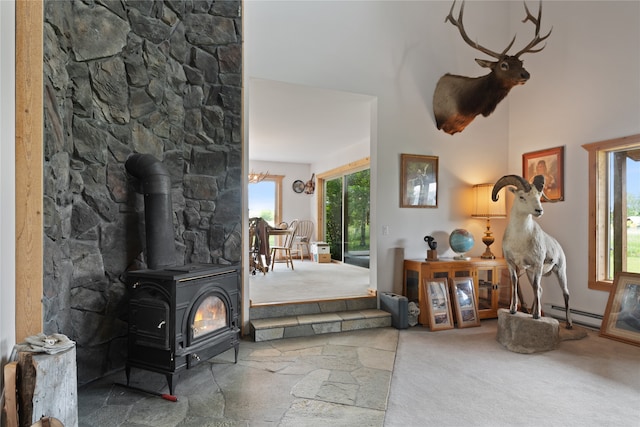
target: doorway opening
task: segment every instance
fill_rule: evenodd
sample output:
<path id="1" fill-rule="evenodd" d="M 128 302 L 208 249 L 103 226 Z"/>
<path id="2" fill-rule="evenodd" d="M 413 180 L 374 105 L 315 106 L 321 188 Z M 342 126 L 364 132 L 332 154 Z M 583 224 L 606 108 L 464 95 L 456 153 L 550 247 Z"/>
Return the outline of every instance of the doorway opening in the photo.
<path id="1" fill-rule="evenodd" d="M 376 130 L 375 119 L 377 111 L 377 101 L 373 96 L 249 77 L 247 81 L 250 96 L 245 99 L 248 111 L 247 130 L 248 170 L 269 171 L 283 176 L 281 221 L 288 222 L 294 219 L 315 221 L 311 242 L 325 240 L 319 172 L 335 170 L 348 162 L 359 163 L 361 159 L 366 158 L 366 165 L 359 170 L 368 169 L 373 134 Z M 342 298 L 347 289 L 346 275 L 361 275 L 365 296 L 372 280 L 369 268 L 358 268 L 343 261 L 343 253 L 355 254 L 356 249 L 349 246 L 346 250 L 341 248 L 340 262 L 320 263 L 308 260 L 294 259 L 294 269 L 279 266 L 263 275 L 248 275 L 247 284 L 252 305 L 295 300 L 321 300 Z M 315 172 L 315 195 L 297 192 L 294 185 L 297 180 L 304 180 Z M 291 290 L 283 289 L 288 276 L 298 276 L 292 281 Z M 367 226 L 364 232 L 367 250 L 369 234 Z M 268 289 L 263 301 L 260 291 L 261 287 Z M 371 265 L 375 270 L 375 260 L 371 260 Z M 363 223 L 368 226 L 368 219 Z"/>

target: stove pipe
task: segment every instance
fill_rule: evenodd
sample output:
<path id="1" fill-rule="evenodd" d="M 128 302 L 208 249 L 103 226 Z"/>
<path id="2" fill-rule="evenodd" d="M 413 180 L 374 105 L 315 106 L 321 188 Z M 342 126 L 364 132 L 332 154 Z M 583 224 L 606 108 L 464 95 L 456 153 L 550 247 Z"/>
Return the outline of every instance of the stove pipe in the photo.
<path id="1" fill-rule="evenodd" d="M 126 160 L 125 167 L 128 173 L 139 180 L 140 185 L 137 191 L 144 194 L 147 265 L 149 269 L 159 269 L 163 267 L 175 265 L 175 244 L 173 224 L 173 216 L 171 196 L 171 181 L 169 173 L 163 164 L 150 154 L 133 154 Z"/>

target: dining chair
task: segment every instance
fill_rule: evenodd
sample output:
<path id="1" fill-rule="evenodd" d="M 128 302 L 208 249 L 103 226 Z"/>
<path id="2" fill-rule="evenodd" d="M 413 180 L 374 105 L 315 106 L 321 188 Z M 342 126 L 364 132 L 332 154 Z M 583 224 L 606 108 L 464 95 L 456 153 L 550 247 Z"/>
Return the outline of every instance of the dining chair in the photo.
<path id="1" fill-rule="evenodd" d="M 293 243 L 294 247 L 293 252 L 295 253 L 299 253 L 301 262 L 304 258 L 304 249 L 306 246 L 306 252 L 308 255 L 310 260 L 312 260 L 312 256 L 310 248 L 310 245 L 314 227 L 314 222 L 311 220 L 298 220 L 298 225 L 295 237 Z"/>
<path id="2" fill-rule="evenodd" d="M 268 242 L 265 238 L 265 230 L 266 222 L 261 218 L 255 217 L 249 219 L 249 242 L 250 254 L 249 252 L 250 274 L 255 275 L 257 271 L 261 271 L 265 275 L 269 267 L 265 262 L 267 253 L 264 252 L 269 250 Z"/>
<path id="3" fill-rule="evenodd" d="M 271 245 L 271 270 L 274 271 L 274 265 L 276 261 L 276 256 L 278 252 L 283 252 L 285 260 L 288 268 L 290 264 L 292 270 L 294 270 L 293 261 L 291 254 L 291 249 L 295 238 L 298 222 L 297 220 L 293 220 L 289 225 L 288 229 L 289 233 L 284 236 L 284 243 L 281 245 Z"/>

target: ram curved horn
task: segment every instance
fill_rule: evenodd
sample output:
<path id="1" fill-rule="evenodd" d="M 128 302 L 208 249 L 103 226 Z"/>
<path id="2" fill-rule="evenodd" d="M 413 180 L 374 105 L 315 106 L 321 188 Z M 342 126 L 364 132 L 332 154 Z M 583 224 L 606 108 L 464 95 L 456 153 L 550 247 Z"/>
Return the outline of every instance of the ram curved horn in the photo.
<path id="1" fill-rule="evenodd" d="M 542 175 L 536 175 L 533 180 L 533 185 L 538 191 L 542 193 L 544 188 L 545 182 L 545 177 Z"/>
<path id="2" fill-rule="evenodd" d="M 492 193 L 492 199 L 494 202 L 498 200 L 498 192 L 504 187 L 508 185 L 512 185 L 519 189 L 527 192 L 531 190 L 531 185 L 527 181 L 521 177 L 517 175 L 505 175 L 497 181 L 494 185 Z"/>
<path id="3" fill-rule="evenodd" d="M 541 195 L 541 197 L 544 201 L 554 203 L 558 201 L 559 200 L 553 200 L 548 198 L 544 192 L 542 192 Z"/>
<path id="4" fill-rule="evenodd" d="M 547 197 L 543 190 L 545 185 L 545 180 L 544 175 L 536 175 L 534 178 L 533 182 L 533 186 L 541 193 L 541 197 L 544 201 L 551 202 L 555 202 L 558 200 L 552 200 Z"/>

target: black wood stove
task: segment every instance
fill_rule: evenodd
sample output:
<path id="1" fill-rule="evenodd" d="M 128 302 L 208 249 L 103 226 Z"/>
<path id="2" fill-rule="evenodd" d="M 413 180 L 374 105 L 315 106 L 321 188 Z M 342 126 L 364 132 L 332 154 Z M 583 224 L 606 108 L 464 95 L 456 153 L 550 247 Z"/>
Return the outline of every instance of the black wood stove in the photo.
<path id="1" fill-rule="evenodd" d="M 130 293 L 128 348 L 128 357 L 126 367 L 127 385 L 129 384 L 131 369 L 133 367 L 164 374 L 172 395 L 174 375 L 234 347 L 236 363 L 238 352 L 240 331 L 239 326 L 239 268 L 234 266 L 194 265 L 168 267 L 164 269 L 132 271 L 125 274 Z"/>
<path id="2" fill-rule="evenodd" d="M 165 166 L 150 154 L 132 154 L 126 161 L 125 166 L 130 175 L 137 179 L 138 192 L 144 194 L 145 214 L 146 262 L 149 269 L 127 272 L 126 277 L 130 298 L 129 314 L 128 355 L 126 366 L 127 386 L 129 382 L 132 367 L 165 374 L 172 395 L 174 377 L 177 373 L 234 347 L 237 361 L 240 331 L 239 326 L 240 311 L 239 294 L 240 284 L 238 266 L 198 265 L 175 266 L 176 257 L 171 194 L 171 177 Z"/>

